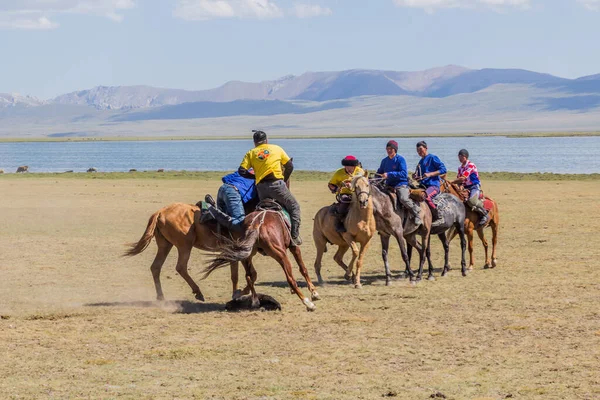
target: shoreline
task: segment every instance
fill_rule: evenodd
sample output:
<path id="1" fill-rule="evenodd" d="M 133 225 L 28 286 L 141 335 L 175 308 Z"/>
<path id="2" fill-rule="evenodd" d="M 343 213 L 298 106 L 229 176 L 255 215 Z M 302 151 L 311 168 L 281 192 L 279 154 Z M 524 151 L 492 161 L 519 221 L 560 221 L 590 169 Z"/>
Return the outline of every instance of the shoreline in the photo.
<path id="1" fill-rule="evenodd" d="M 197 180 L 218 181 L 226 174 L 233 171 L 176 171 L 168 170 L 164 172 L 148 171 L 122 172 L 71 172 L 19 173 L 13 172 L 0 174 L 0 179 L 42 179 L 46 178 L 79 179 L 122 180 L 126 179 L 171 180 Z M 481 181 L 544 181 L 600 181 L 600 173 L 582 174 L 534 173 L 502 172 L 480 172 Z M 292 176 L 292 181 L 328 181 L 334 171 L 317 171 L 295 170 Z"/>
<path id="2" fill-rule="evenodd" d="M 405 134 L 401 133 L 397 134 L 359 134 L 337 135 L 269 135 L 273 139 L 290 139 L 294 140 L 307 139 L 341 139 L 364 138 L 441 138 L 490 137 L 524 138 L 535 137 L 591 137 L 600 136 L 600 131 L 593 131 L 571 132 L 561 131 L 559 132 L 515 132 L 493 133 L 451 133 L 447 134 L 433 133 L 414 134 L 414 133 Z M 59 138 L 49 137 L 0 137 L 0 143 L 43 142 L 125 142 L 148 141 L 191 141 L 214 140 L 250 140 L 250 136 L 235 135 L 237 136 L 160 136 L 102 137 L 63 137 Z"/>

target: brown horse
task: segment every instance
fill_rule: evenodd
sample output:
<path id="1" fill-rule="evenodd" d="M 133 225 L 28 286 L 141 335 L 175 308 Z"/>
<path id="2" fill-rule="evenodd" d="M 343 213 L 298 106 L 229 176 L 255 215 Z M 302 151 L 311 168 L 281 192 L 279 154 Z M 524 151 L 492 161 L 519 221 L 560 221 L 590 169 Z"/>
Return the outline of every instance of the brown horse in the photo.
<path id="1" fill-rule="evenodd" d="M 226 264 L 241 261 L 246 271 L 246 280 L 252 296 L 252 307 L 260 307 L 259 295 L 255 291 L 254 283 L 256 279 L 256 273 L 251 260 L 257 252 L 270 256 L 282 266 L 288 283 L 292 290 L 300 299 L 310 312 L 316 309 L 313 302 L 320 299 L 319 295 L 311 281 L 302 258 L 300 247 L 296 246 L 290 247 L 291 241 L 291 234 L 288 225 L 279 211 L 260 209 L 247 215 L 244 221 L 244 233 L 239 240 L 231 240 L 221 237 L 224 242 L 220 253 L 205 270 L 203 279 L 207 277 L 210 273 Z M 287 255 L 288 247 L 294 257 L 311 293 L 311 300 L 304 296 L 295 279 L 292 272 L 292 265 Z"/>
<path id="2" fill-rule="evenodd" d="M 199 222 L 200 212 L 199 206 L 181 203 L 173 203 L 155 212 L 150 218 L 144 233 L 138 242 L 129 244 L 131 248 L 125 252 L 123 256 L 131 256 L 139 254 L 147 248 L 154 236 L 158 248 L 156 256 L 151 266 L 156 292 L 157 300 L 164 300 L 160 279 L 160 273 L 167 256 L 174 245 L 178 251 L 176 270 L 189 285 L 197 300 L 204 301 L 204 297 L 199 287 L 189 275 L 187 266 L 193 247 L 207 251 L 218 251 L 223 243 L 216 234 L 217 226 L 215 222 L 203 224 Z M 231 276 L 234 298 L 242 294 L 237 290 L 238 278 L 238 263 L 231 262 Z"/>
<path id="3" fill-rule="evenodd" d="M 484 268 L 493 268 L 497 266 L 496 250 L 499 225 L 499 210 L 496 202 L 487 195 L 483 198 L 491 204 L 491 208 L 488 212 L 489 218 L 488 222 L 483 226 L 479 227 L 479 220 L 480 216 L 477 212 L 473 211 L 465 204 L 466 217 L 465 222 L 465 232 L 467 236 L 470 260 L 468 269 L 472 270 L 474 266 L 473 243 L 473 231 L 476 230 L 485 250 L 485 256 L 486 260 Z M 449 182 L 443 178 L 441 187 L 441 191 L 451 193 L 463 201 L 466 200 L 464 189 L 455 184 Z M 488 225 L 492 230 L 492 252 L 490 261 L 488 250 L 488 243 L 485 237 L 484 230 Z M 458 234 L 455 228 L 448 232 L 449 242 Z"/>
<path id="4" fill-rule="evenodd" d="M 330 206 L 323 207 L 315 214 L 313 229 L 313 237 L 317 251 L 314 267 L 320 284 L 322 284 L 321 269 L 322 255 L 326 251 L 327 243 L 335 244 L 339 247 L 333 259 L 345 270 L 345 279 L 352 279 L 356 288 L 361 288 L 360 277 L 364 255 L 376 230 L 376 222 L 373 213 L 373 200 L 371 196 L 371 187 L 365 171 L 365 176 L 354 177 L 351 183 L 353 194 L 349 212 L 345 220 L 346 232 L 340 233 L 335 230 L 335 218 L 330 211 Z M 353 256 L 348 266 L 343 261 L 343 256 L 351 247 Z M 354 263 L 358 258 L 356 272 L 354 274 Z M 356 244 L 360 243 L 360 250 Z"/>

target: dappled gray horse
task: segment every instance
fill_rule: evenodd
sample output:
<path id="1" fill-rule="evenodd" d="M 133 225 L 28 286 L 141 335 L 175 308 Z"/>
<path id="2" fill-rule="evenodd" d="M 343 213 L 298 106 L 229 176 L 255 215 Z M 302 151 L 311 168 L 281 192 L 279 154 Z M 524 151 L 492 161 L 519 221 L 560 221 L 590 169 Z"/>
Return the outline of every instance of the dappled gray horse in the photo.
<path id="1" fill-rule="evenodd" d="M 449 259 L 449 241 L 446 235 L 446 231 L 453 227 L 456 229 L 460 238 L 461 248 L 461 271 L 463 276 L 466 276 L 466 263 L 465 259 L 466 245 L 464 226 L 466 216 L 464 204 L 455 196 L 448 193 L 442 193 L 435 196 L 433 200 L 437 207 L 437 211 L 444 219 L 444 224 L 437 226 L 432 226 L 430 234 L 438 236 L 443 246 L 445 255 L 444 267 L 442 273 L 444 277 L 450 268 Z M 430 255 L 430 242 L 429 240 L 426 251 L 429 269 L 428 274 L 428 279 L 433 280 L 433 267 Z M 417 280 L 420 280 L 422 276 L 422 263 L 417 276 Z"/>

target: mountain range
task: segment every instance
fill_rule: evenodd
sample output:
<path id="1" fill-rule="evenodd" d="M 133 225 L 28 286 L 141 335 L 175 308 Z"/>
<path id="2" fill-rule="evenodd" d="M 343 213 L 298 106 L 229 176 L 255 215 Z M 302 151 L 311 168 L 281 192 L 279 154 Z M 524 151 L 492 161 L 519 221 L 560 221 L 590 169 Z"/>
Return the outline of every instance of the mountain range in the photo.
<path id="1" fill-rule="evenodd" d="M 356 69 L 332 72 L 307 72 L 299 76 L 289 75 L 275 80 L 256 83 L 232 81 L 213 89 L 196 91 L 138 86 L 98 87 L 60 95 L 53 99 L 41 100 L 34 97 L 0 93 L 0 136 L 88 136 L 157 134 L 175 136 L 188 136 L 197 127 L 197 136 L 207 135 L 207 125 L 212 125 L 212 135 L 236 134 L 228 131 L 258 126 L 278 129 L 284 134 L 335 134 L 343 132 L 357 134 L 366 129 L 374 133 L 407 132 L 447 133 L 486 130 L 489 122 L 497 122 L 496 131 L 547 130 L 597 130 L 600 125 L 600 74 L 571 79 L 519 69 L 472 69 L 449 65 L 422 71 L 409 72 Z"/>

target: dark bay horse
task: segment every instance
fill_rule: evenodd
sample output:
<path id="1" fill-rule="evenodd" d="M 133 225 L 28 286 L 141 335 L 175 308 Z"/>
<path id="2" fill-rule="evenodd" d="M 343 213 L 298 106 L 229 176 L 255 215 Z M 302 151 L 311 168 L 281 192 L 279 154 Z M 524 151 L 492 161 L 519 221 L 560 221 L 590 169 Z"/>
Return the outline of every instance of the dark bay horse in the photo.
<path id="1" fill-rule="evenodd" d="M 155 258 L 151 266 L 151 270 L 155 286 L 157 300 L 165 300 L 161 285 L 160 278 L 161 269 L 171 249 L 175 246 L 178 252 L 176 270 L 187 283 L 198 300 L 204 301 L 204 297 L 199 287 L 189 275 L 187 266 L 193 248 L 209 251 L 219 251 L 223 243 L 216 234 L 217 226 L 215 222 L 203 224 L 199 222 L 200 214 L 200 208 L 195 205 L 180 203 L 173 203 L 159 210 L 151 215 L 144 233 L 138 242 L 129 244 L 131 248 L 125 252 L 123 256 L 133 256 L 141 253 L 148 247 L 154 236 L 158 248 Z M 233 292 L 233 297 L 237 297 L 242 294 L 237 288 L 238 280 L 238 265 L 235 261 L 230 264 Z"/>
<path id="2" fill-rule="evenodd" d="M 220 249 L 220 253 L 211 262 L 204 272 L 204 279 L 213 271 L 229 263 L 241 261 L 246 271 L 246 280 L 252 294 L 252 307 L 258 307 L 260 302 L 254 286 L 256 275 L 252 262 L 254 255 L 260 252 L 273 258 L 282 266 L 288 283 L 292 290 L 300 299 L 309 311 L 314 311 L 316 308 L 313 302 L 320 299 L 320 297 L 311 281 L 301 255 L 301 251 L 299 246 L 290 247 L 291 241 L 291 236 L 289 228 L 281 213 L 273 210 L 259 210 L 246 215 L 244 222 L 244 234 L 237 240 L 222 239 L 225 243 Z M 288 247 L 294 257 L 311 293 L 311 300 L 304 296 L 295 279 L 292 272 L 292 265 L 287 255 Z"/>
<path id="3" fill-rule="evenodd" d="M 473 232 L 475 229 L 484 247 L 486 260 L 483 268 L 493 268 L 497 266 L 496 250 L 499 226 L 499 210 L 496 202 L 488 196 L 484 196 L 484 204 L 487 203 L 492 206 L 488 209 L 489 221 L 483 226 L 479 226 L 479 220 L 480 216 L 477 212 L 473 211 L 465 204 L 466 216 L 464 227 L 468 242 L 468 247 L 470 260 L 468 269 L 473 269 L 474 265 L 473 242 Z M 464 190 L 457 185 L 449 182 L 444 179 L 441 186 L 442 192 L 450 193 L 458 198 L 462 200 L 466 200 Z M 488 225 L 492 230 L 492 246 L 491 261 L 488 252 L 488 243 L 485 237 L 484 230 Z M 450 242 L 458 232 L 455 230 L 448 231 L 448 238 Z"/>

